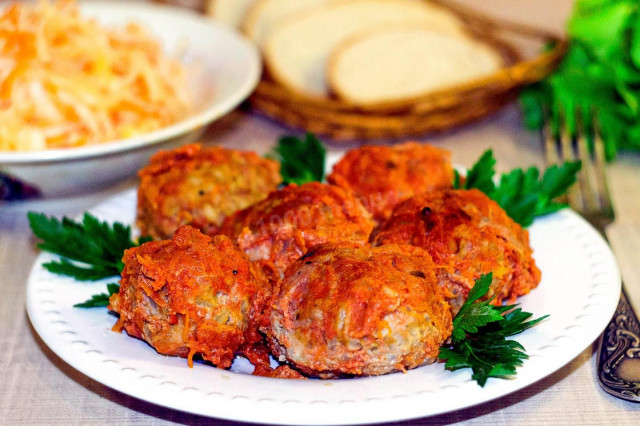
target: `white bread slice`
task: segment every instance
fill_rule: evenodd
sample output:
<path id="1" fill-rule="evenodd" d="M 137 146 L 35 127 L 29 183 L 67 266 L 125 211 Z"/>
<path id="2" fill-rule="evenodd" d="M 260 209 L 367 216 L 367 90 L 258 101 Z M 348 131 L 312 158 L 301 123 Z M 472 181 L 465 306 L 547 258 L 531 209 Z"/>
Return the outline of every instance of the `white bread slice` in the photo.
<path id="1" fill-rule="evenodd" d="M 249 8 L 255 0 L 208 0 L 206 11 L 207 14 L 216 20 L 225 24 L 238 28 Z"/>
<path id="2" fill-rule="evenodd" d="M 399 27 L 395 26 L 357 34 L 334 50 L 329 58 L 328 71 L 328 79 L 332 92 L 342 99 L 361 106 L 389 103 L 413 99 L 440 90 L 487 76 L 498 70 L 503 64 L 503 59 L 498 52 L 486 45 L 470 38 L 454 37 L 432 31 L 429 27 Z"/>
<path id="3" fill-rule="evenodd" d="M 327 97 L 329 92 L 326 80 L 326 62 L 332 50 L 344 40 L 356 33 L 385 24 L 398 23 L 422 23 L 444 33 L 459 35 L 463 33 L 463 25 L 455 15 L 447 10 L 425 2 L 409 0 L 350 0 L 332 4 L 291 17 L 274 29 L 265 42 L 263 51 L 266 66 L 274 79 L 291 91 L 314 97 Z"/>
<path id="4" fill-rule="evenodd" d="M 246 35 L 260 46 L 262 46 L 266 37 L 280 21 L 285 20 L 294 14 L 336 1 L 334 0 L 255 0 L 247 12 L 241 24 L 241 29 Z"/>

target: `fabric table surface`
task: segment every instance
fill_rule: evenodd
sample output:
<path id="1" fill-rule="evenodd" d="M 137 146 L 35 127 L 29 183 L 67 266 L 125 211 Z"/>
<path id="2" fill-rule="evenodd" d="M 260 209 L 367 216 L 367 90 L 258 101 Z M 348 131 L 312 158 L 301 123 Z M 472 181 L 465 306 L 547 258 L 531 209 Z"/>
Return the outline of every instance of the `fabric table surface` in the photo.
<path id="1" fill-rule="evenodd" d="M 53 215 L 75 216 L 121 190 L 136 186 L 136 181 L 132 180 L 96 193 L 62 199 L 0 205 L 0 370 L 3 382 L 0 386 L 0 424 L 199 424 L 234 424 L 230 422 L 192 415 L 156 406 L 113 390 L 83 375 L 64 362 L 44 344 L 30 324 L 25 308 L 25 286 L 33 263 L 38 253 L 26 219 L 26 211 L 34 210 Z M 448 424 L 462 422 L 469 424 L 513 424 L 530 425 L 553 424 L 639 424 L 640 405 L 614 398 L 599 388 L 595 373 L 595 343 L 565 366 L 549 376 L 517 392 L 481 405 L 434 417 L 411 420 L 402 424 Z M 493 148 L 499 171 L 532 165 L 543 166 L 543 157 L 538 135 L 523 130 L 518 107 L 510 105 L 488 119 L 443 134 L 418 139 L 452 151 L 453 163 L 468 166 L 487 148 Z M 609 168 L 610 183 L 617 214 L 617 222 L 611 227 L 609 235 L 632 299 L 640 306 L 640 191 L 640 154 L 623 152 Z M 218 143 L 230 148 L 249 149 L 264 154 L 281 135 L 293 133 L 289 129 L 241 108 L 213 124 L 203 138 L 206 143 Z M 556 0 L 529 2 L 518 0 L 490 0 L 481 6 L 503 18 L 514 18 L 552 30 L 562 29 L 572 2 Z M 329 144 L 329 151 L 341 152 L 354 145 Z"/>

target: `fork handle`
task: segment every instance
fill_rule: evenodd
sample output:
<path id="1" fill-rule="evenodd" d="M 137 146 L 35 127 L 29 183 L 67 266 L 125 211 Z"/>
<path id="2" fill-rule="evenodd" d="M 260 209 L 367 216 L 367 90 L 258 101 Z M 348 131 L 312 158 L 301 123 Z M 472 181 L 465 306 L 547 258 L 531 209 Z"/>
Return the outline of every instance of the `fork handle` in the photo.
<path id="1" fill-rule="evenodd" d="M 623 284 L 619 303 L 613 317 L 600 338 L 597 357 L 598 367 L 598 377 L 600 384 L 605 391 L 619 398 L 635 402 L 640 402 L 640 325 L 637 316 L 629 302 Z"/>

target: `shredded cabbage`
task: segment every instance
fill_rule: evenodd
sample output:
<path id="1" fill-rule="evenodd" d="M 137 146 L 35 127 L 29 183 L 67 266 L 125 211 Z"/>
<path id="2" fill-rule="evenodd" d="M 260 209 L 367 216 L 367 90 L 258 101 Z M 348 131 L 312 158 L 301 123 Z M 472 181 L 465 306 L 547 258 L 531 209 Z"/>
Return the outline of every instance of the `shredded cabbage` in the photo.
<path id="1" fill-rule="evenodd" d="M 166 55 L 161 45 L 148 30 L 135 23 L 129 23 L 121 28 L 107 28 L 98 24 L 95 20 L 82 17 L 74 1 L 66 0 L 51 3 L 47 0 L 41 0 L 34 4 L 11 3 L 0 16 L 0 151 L 28 151 L 74 147 L 126 138 L 145 133 L 172 124 L 188 115 L 192 109 L 192 99 L 187 80 L 187 71 L 181 62 Z"/>

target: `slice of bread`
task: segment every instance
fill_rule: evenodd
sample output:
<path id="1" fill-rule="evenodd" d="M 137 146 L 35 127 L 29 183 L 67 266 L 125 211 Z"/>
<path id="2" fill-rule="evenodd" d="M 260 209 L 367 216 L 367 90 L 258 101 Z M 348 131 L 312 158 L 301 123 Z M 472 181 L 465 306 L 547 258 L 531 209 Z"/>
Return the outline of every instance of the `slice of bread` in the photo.
<path id="1" fill-rule="evenodd" d="M 314 97 L 326 97 L 329 93 L 326 77 L 326 63 L 329 56 L 336 46 L 351 36 L 364 30 L 386 24 L 396 23 L 400 24 L 421 23 L 446 34 L 459 35 L 463 33 L 463 25 L 455 15 L 447 10 L 422 1 L 406 0 L 351 0 L 344 2 L 333 3 L 291 17 L 274 29 L 264 43 L 264 57 L 267 70 L 277 82 L 294 92 Z"/>
<path id="2" fill-rule="evenodd" d="M 297 13 L 334 2 L 336 0 L 255 0 L 247 12 L 241 24 L 242 31 L 251 39 L 261 46 L 269 33 L 278 25 L 278 23 Z"/>
<path id="3" fill-rule="evenodd" d="M 351 103 L 362 106 L 381 104 L 414 99 L 436 91 L 484 77 L 493 73 L 503 65 L 503 60 L 499 53 L 484 44 L 467 37 L 455 37 L 432 31 L 429 26 L 409 27 L 396 27 L 368 31 L 355 35 L 333 51 L 329 59 L 327 78 L 332 92 L 338 97 Z"/>
<path id="4" fill-rule="evenodd" d="M 238 28 L 249 8 L 255 0 L 208 0 L 206 11 L 207 14 L 216 20 L 225 24 Z"/>

